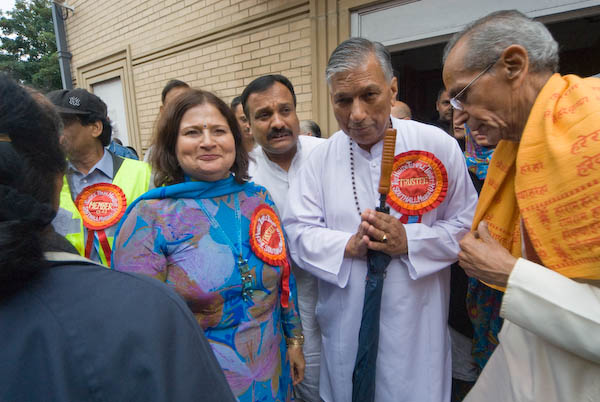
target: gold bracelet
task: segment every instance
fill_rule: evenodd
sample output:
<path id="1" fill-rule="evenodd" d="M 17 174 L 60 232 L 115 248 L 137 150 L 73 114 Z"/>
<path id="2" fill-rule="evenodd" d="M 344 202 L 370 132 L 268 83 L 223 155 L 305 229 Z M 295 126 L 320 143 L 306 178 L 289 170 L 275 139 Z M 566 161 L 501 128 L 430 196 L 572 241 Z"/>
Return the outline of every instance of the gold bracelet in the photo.
<path id="1" fill-rule="evenodd" d="M 294 337 L 289 337 L 291 338 L 286 337 L 286 345 L 289 346 L 302 346 L 304 343 L 304 336 L 302 335 L 301 335 Z"/>

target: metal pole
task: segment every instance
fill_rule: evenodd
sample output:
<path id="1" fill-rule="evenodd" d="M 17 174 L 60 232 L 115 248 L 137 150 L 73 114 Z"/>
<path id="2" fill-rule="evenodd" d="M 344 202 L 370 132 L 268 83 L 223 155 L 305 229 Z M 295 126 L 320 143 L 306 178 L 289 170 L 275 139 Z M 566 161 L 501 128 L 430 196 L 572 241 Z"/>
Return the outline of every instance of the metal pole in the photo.
<path id="1" fill-rule="evenodd" d="M 63 89 L 73 89 L 73 85 L 71 71 L 70 63 L 72 56 L 67 47 L 66 34 L 64 24 L 64 20 L 60 4 L 53 2 L 52 5 L 52 15 L 56 41 L 59 64 Z"/>

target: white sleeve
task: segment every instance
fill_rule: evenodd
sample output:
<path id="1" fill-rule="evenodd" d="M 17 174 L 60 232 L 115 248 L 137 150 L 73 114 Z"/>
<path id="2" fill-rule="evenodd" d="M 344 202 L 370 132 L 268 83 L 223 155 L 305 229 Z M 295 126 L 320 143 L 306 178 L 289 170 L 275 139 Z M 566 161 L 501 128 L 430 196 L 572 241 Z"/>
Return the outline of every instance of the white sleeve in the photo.
<path id="1" fill-rule="evenodd" d="M 471 180 L 462 153 L 456 143 L 451 149 L 446 168 L 449 182 L 448 191 L 445 201 L 439 208 L 445 208 L 438 213 L 438 219 L 432 224 L 414 223 L 404 225 L 407 234 L 408 254 L 401 257 L 408 267 L 411 279 L 418 279 L 446 268 L 456 261 L 460 249 L 458 243 L 469 230 L 471 226 L 477 202 L 477 195 Z"/>
<path id="2" fill-rule="evenodd" d="M 320 168 L 307 161 L 290 187 L 287 204 L 283 216 L 283 223 L 289 242 L 290 253 L 294 261 L 302 268 L 311 273 L 320 279 L 344 288 L 348 282 L 350 271 L 350 259 L 344 259 L 345 248 L 348 241 L 353 234 L 337 230 L 325 228 L 321 176 Z M 310 191 L 302 191 L 302 189 L 310 189 Z"/>
<path id="3" fill-rule="evenodd" d="M 500 313 L 501 316 L 556 346 L 593 362 L 600 364 L 600 289 L 591 285 L 579 283 L 533 262 L 519 258 L 509 278 Z"/>

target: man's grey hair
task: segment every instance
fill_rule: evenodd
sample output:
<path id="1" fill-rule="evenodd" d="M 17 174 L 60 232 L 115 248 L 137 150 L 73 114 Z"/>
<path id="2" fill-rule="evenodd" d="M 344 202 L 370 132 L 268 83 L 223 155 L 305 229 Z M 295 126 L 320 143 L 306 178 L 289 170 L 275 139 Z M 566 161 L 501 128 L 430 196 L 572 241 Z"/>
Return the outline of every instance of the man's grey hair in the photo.
<path id="1" fill-rule="evenodd" d="M 559 61 L 558 45 L 547 28 L 540 22 L 534 21 L 519 11 L 513 10 L 506 10 L 492 13 L 467 25 L 464 29 L 453 36 L 444 49 L 443 60 L 444 65 L 450 52 L 461 38 L 466 38 L 467 50 L 463 63 L 466 70 L 480 70 L 496 62 L 507 47 L 515 44 L 523 46 L 528 53 L 531 72 L 549 71 L 557 73 Z"/>
<path id="2" fill-rule="evenodd" d="M 326 77 L 328 85 L 331 85 L 331 80 L 335 74 L 356 69 L 364 65 L 367 58 L 372 55 L 375 55 L 383 71 L 386 80 L 391 81 L 394 77 L 390 54 L 383 44 L 362 38 L 353 37 L 346 40 L 336 47 L 329 59 L 326 69 Z"/>

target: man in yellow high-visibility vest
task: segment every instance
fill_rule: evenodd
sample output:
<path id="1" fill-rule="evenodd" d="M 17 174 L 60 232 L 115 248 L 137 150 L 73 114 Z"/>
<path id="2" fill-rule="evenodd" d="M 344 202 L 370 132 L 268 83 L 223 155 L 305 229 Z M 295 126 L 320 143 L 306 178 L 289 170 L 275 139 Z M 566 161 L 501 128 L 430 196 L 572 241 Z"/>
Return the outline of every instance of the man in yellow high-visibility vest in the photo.
<path id="1" fill-rule="evenodd" d="M 97 96 L 83 89 L 53 91 L 47 95 L 58 110 L 64 123 L 64 131 L 60 139 L 68 158 L 68 167 L 60 197 L 60 208 L 53 224 L 56 231 L 67 238 L 76 248 L 80 254 L 109 267 L 111 250 L 117 225 L 128 204 L 149 189 L 151 178 L 151 168 L 146 163 L 116 156 L 105 148 L 110 142 L 112 130 L 105 103 Z"/>

